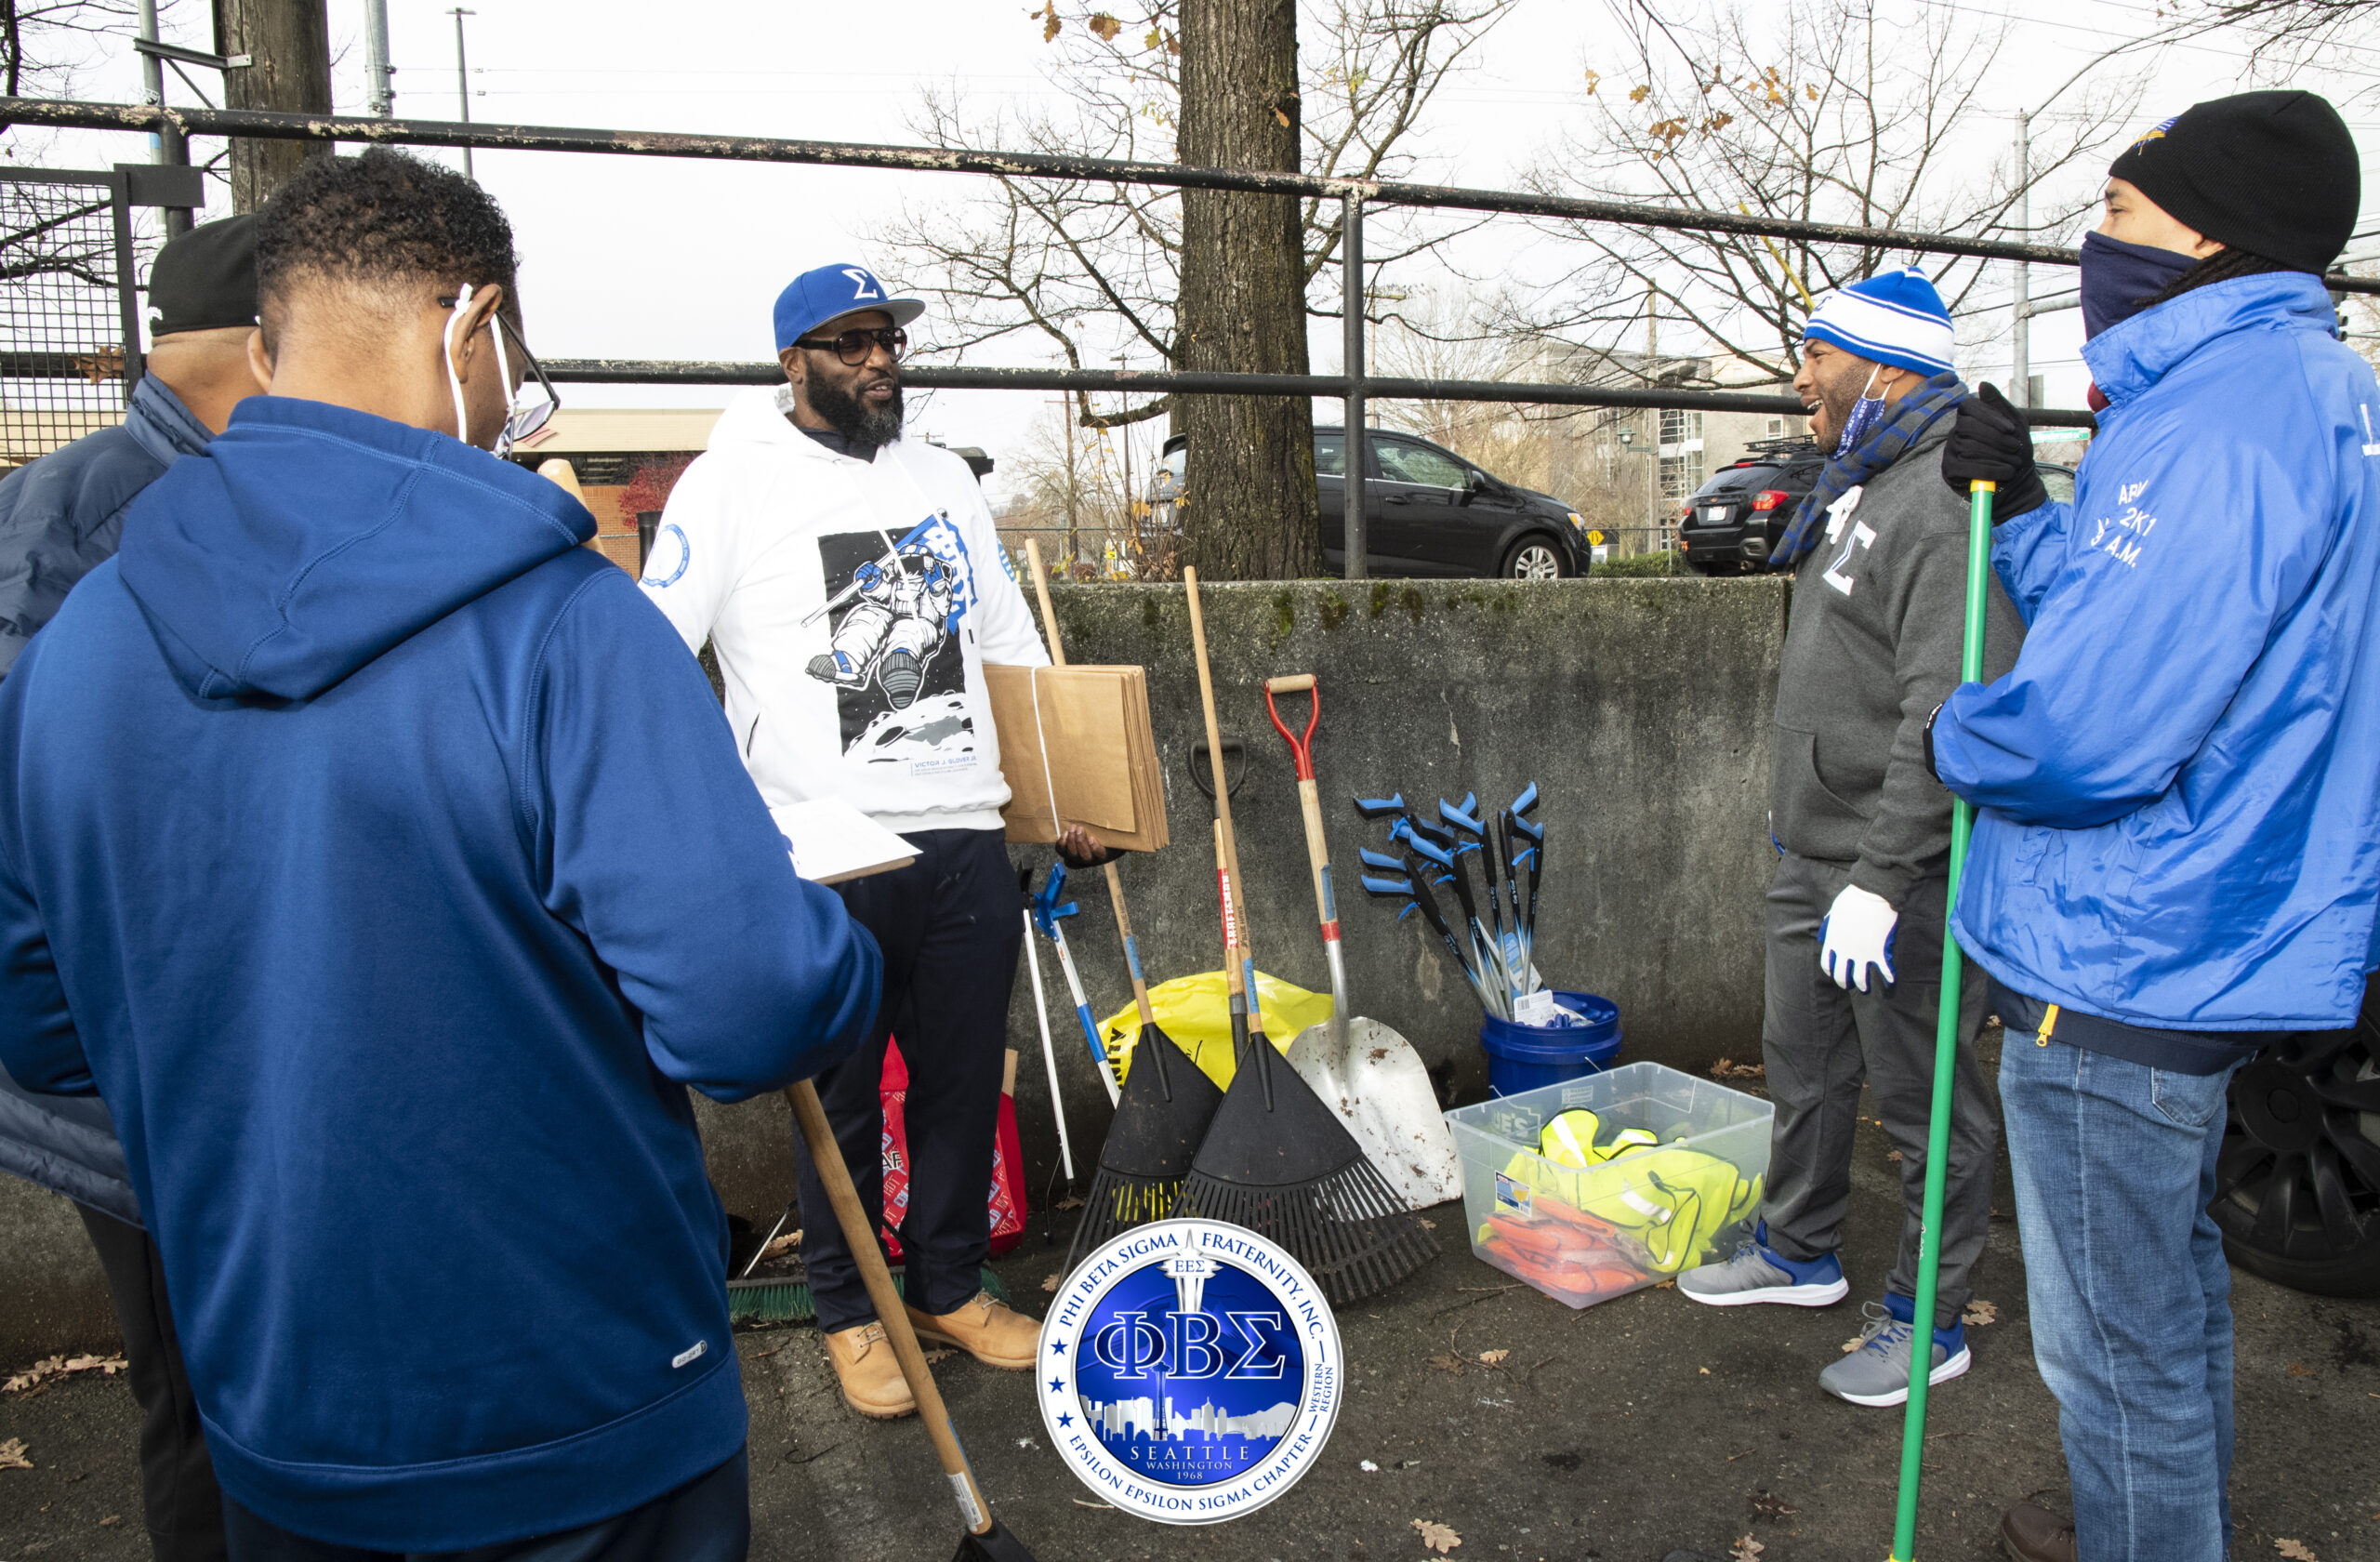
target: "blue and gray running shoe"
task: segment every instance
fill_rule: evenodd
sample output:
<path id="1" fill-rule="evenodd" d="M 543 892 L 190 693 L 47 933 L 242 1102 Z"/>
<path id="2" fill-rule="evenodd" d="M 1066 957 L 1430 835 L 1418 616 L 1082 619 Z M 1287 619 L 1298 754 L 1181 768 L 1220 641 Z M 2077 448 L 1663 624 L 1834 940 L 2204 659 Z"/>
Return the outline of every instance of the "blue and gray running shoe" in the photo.
<path id="1" fill-rule="evenodd" d="M 1849 1290 L 1837 1257 L 1829 1253 L 1810 1262 L 1789 1261 L 1765 1244 L 1765 1221 L 1731 1259 L 1688 1270 L 1679 1276 L 1676 1289 L 1695 1302 L 1718 1306 L 1774 1304 L 1809 1307 L 1826 1306 L 1844 1298 Z"/>
<path id="2" fill-rule="evenodd" d="M 1907 1401 L 1914 1334 L 1912 1300 L 1888 1291 L 1883 1307 L 1868 1303 L 1862 1308 L 1867 1319 L 1858 1346 L 1820 1372 L 1819 1385 L 1827 1392 L 1852 1404 L 1871 1407 L 1899 1406 Z M 1929 1385 L 1937 1385 L 1967 1372 L 1972 1361 L 1962 1322 L 1933 1330 Z"/>

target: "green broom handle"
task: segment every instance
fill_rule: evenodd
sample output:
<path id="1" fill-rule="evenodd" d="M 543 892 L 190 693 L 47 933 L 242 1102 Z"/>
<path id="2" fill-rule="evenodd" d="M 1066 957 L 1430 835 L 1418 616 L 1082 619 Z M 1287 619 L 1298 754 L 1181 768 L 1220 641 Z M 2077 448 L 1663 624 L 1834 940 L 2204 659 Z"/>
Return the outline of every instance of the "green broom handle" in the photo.
<path id="1" fill-rule="evenodd" d="M 1950 913 L 1955 907 L 1973 824 L 1973 804 L 1954 797 L 1942 944 L 1939 1002 L 1918 1271 L 1913 1306 L 1914 1327 L 1892 1562 L 1913 1562 L 1940 1256 L 1940 1230 L 1947 1179 L 1947 1158 L 1961 1002 L 1962 958 L 1949 929 Z M 1994 483 L 1979 480 L 1970 483 L 1971 509 L 1961 682 L 1978 682 L 1982 680 L 1984 615 L 1989 578 Z"/>

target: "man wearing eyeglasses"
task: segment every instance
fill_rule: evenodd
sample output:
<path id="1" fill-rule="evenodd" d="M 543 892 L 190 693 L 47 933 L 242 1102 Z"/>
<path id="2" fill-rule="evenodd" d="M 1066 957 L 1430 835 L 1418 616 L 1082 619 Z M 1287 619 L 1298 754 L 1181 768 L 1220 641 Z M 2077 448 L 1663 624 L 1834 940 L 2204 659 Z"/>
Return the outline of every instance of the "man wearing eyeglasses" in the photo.
<path id="1" fill-rule="evenodd" d="M 1009 999 L 1021 940 L 1016 894 L 999 810 L 1010 799 L 982 671 L 985 663 L 1041 666 L 1049 661 L 969 467 L 949 451 L 905 437 L 899 362 L 922 303 L 893 297 L 865 266 L 835 263 L 798 275 L 776 300 L 774 325 L 786 384 L 745 393 L 731 404 L 668 501 L 641 584 L 694 650 L 710 642 L 724 678 L 726 710 L 750 774 L 772 808 L 838 795 L 908 839 L 919 854 L 913 867 L 837 886 L 853 918 L 874 934 L 885 956 L 885 994 L 869 1043 L 817 1081 L 844 1157 L 880 1225 L 880 1074 L 887 1034 L 895 1034 L 908 1066 L 909 1201 L 901 1226 L 910 1317 L 919 1332 L 1006 1369 L 1033 1365 L 1038 1326 L 980 1291 Z M 797 1139 L 805 1264 L 845 1400 L 864 1414 L 889 1419 L 915 1410 L 822 1189 Z M 1076 861 L 1096 860 L 1096 846 L 1078 827 L 1061 846 Z"/>

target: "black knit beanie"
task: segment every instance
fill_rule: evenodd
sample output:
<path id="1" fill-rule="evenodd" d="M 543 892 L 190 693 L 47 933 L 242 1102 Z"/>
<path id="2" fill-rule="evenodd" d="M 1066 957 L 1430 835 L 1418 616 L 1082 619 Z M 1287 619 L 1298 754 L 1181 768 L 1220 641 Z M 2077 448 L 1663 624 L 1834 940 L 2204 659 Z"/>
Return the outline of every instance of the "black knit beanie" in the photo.
<path id="1" fill-rule="evenodd" d="M 2293 89 L 2250 92 L 2200 103 L 2134 141 L 2109 166 L 2110 177 L 2126 180 L 2171 216 L 2215 242 L 2320 274 L 2342 253 L 2353 231 L 2360 201 L 2360 160 L 2352 137 L 2334 107 L 2320 95 Z"/>

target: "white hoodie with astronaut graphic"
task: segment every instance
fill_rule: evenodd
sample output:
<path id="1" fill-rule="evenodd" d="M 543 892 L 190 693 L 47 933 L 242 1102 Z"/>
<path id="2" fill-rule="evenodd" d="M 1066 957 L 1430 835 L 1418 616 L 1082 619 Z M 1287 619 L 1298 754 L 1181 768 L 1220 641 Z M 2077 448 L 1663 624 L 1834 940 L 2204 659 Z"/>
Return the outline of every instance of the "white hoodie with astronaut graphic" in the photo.
<path id="1" fill-rule="evenodd" d="M 789 387 L 743 392 L 716 424 L 707 448 L 677 483 L 662 518 L 641 585 L 693 650 L 711 642 L 725 682 L 725 708 L 750 774 L 771 807 L 840 795 L 892 829 L 1001 828 L 998 810 L 1010 800 L 982 670 L 983 662 L 1043 667 L 1049 660 L 973 475 L 959 456 L 906 437 L 878 451 L 872 462 L 838 454 L 788 423 Z"/>

